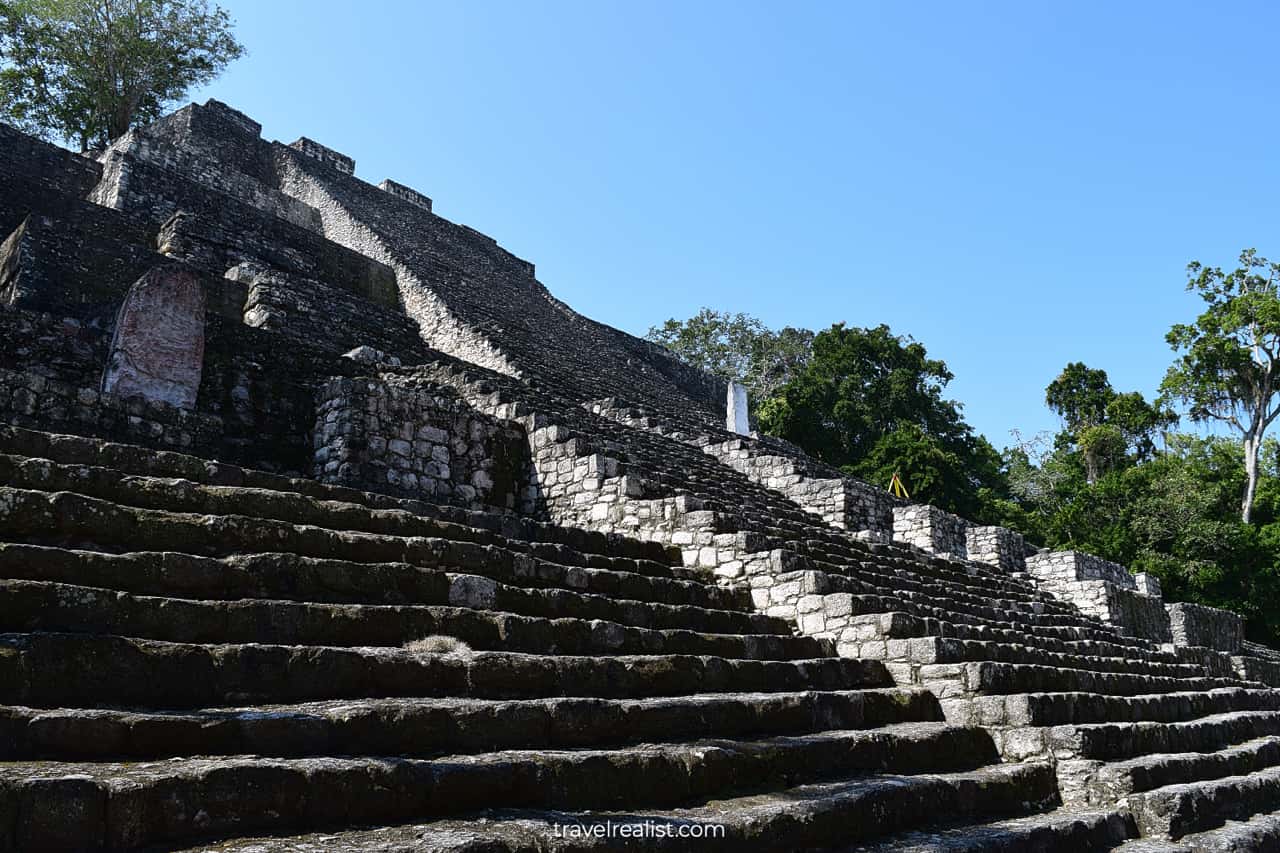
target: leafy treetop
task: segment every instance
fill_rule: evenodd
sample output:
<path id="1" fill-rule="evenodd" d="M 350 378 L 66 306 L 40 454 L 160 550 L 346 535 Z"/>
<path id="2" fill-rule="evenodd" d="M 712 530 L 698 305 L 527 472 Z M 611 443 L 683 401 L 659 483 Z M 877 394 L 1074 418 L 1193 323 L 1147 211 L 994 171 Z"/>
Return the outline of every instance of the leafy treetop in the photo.
<path id="1" fill-rule="evenodd" d="M 209 82 L 245 51 L 232 34 L 229 14 L 205 0 L 0 0 L 0 115 L 28 132 L 77 144 L 81 151 L 103 147 L 136 124 L 154 120 L 191 88 Z"/>
<path id="2" fill-rule="evenodd" d="M 1250 519 L 1259 477 L 1259 456 L 1268 427 L 1280 413 L 1276 398 L 1280 385 L 1280 267 L 1248 248 L 1240 254 L 1238 267 L 1230 272 L 1193 262 L 1188 267 L 1188 290 L 1199 293 L 1207 307 L 1192 324 L 1175 324 L 1166 337 L 1169 344 L 1180 355 L 1167 372 L 1161 387 L 1163 393 L 1187 406 L 1190 417 L 1196 421 L 1219 421 L 1242 435 L 1246 476 L 1240 516 L 1246 524 Z"/>

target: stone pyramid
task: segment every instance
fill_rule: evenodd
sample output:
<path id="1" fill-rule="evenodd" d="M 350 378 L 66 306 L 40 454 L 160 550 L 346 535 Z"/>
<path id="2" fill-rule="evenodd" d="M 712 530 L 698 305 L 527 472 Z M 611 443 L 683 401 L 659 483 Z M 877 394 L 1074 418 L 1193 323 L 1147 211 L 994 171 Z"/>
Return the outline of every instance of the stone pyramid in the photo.
<path id="1" fill-rule="evenodd" d="M 355 176 L 355 161 L 312 140 L 264 142 L 257 123 L 221 102 L 189 106 L 86 157 L 0 127 L 0 482 L 0 851 L 72 850 L 367 851 L 1217 851 L 1280 850 L 1280 653 L 1246 642 L 1236 614 L 1163 601 L 1156 581 L 1084 553 L 1035 551 L 1015 531 L 981 526 L 842 476 L 781 441 L 741 433 L 732 390 L 653 345 L 575 313 L 538 282 L 534 267 L 480 232 L 435 215 L 429 197 L 390 179 L 375 186 Z"/>

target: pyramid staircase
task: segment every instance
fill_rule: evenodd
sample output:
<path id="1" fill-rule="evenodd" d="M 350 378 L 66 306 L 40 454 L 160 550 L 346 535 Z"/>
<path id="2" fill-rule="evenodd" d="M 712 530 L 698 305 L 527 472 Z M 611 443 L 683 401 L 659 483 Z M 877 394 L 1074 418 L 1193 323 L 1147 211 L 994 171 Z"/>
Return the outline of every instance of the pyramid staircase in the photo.
<path id="1" fill-rule="evenodd" d="M 861 836 L 885 849 L 1111 849 L 1133 835 L 1183 837 L 1186 849 L 1218 849 L 1199 837 L 1265 833 L 1280 784 L 1280 692 L 1199 669 L 1090 622 L 1044 611 L 1043 602 L 945 561 L 882 545 L 852 544 L 840 554 L 811 544 L 794 579 L 827 620 L 847 604 L 859 655 L 835 653 L 849 638 L 796 635 L 788 621 L 758 611 L 747 589 L 715 586 L 651 543 L 413 502 L 93 439 L 0 428 L 0 632 L 3 843 L 11 850 L 48 849 L 590 849 L 601 840 L 572 834 L 575 826 L 646 826 L 650 835 L 633 849 L 846 849 Z M 1032 734 L 1048 740 L 1055 755 L 1095 768 L 1066 808 L 1057 773 Z M 977 691 L 969 724 L 945 721 L 940 677 Z M 876 645 L 906 644 L 914 672 L 874 658 Z M 465 644 L 423 652 L 404 645 L 437 634 Z M 1017 739 L 1028 740 L 1033 760 L 1010 760 Z M 883 843 L 874 839 L 896 829 L 914 831 Z M 923 821 L 943 827 L 932 836 L 919 833 Z"/>
<path id="2" fill-rule="evenodd" d="M 646 543 L 524 523 L 521 540 L 473 523 L 475 514 L 445 511 L 433 519 L 388 498 L 105 442 L 5 427 L 1 432 L 0 687 L 3 770 L 0 780 L 5 849 L 128 849 L 192 844 L 228 837 L 450 818 L 482 810 L 520 810 L 520 818 L 493 831 L 540 838 L 574 816 L 624 807 L 669 824 L 723 815 L 731 839 L 810 846 L 848 838 L 850 825 L 884 833 L 886 808 L 905 826 L 917 823 L 923 801 L 937 820 L 1009 814 L 1054 802 L 1056 782 L 1046 765 L 999 766 L 990 736 L 980 728 L 949 726 L 926 691 L 895 686 L 883 663 L 834 657 L 830 642 L 795 636 L 786 622 L 753 612 L 748 594 L 705 584 Z M 456 827 L 421 829 L 421 849 L 449 849 Z M 431 652 L 409 651 L 406 642 L 441 634 L 467 644 Z M 804 796 L 811 819 L 798 822 L 789 803 Z"/>

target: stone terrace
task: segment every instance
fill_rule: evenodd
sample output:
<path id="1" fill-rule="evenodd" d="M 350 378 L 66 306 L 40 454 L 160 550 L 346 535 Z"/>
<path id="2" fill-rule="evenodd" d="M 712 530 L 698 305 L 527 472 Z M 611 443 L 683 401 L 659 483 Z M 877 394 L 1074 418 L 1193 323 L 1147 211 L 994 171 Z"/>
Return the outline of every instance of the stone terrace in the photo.
<path id="1" fill-rule="evenodd" d="M 354 159 L 305 137 L 290 145 L 264 141 L 254 120 L 214 100 L 131 132 L 91 159 L 0 128 L 0 519 L 0 850 L 325 850 L 1272 850 L 1280 831 L 1280 653 L 1250 642 L 1234 613 L 1162 601 L 1157 581 L 1085 554 L 1036 552 L 1017 534 L 902 501 L 810 459 L 788 443 L 726 430 L 726 387 L 650 344 L 576 314 L 491 238 L 438 216 L 422 188 L 358 179 Z"/>

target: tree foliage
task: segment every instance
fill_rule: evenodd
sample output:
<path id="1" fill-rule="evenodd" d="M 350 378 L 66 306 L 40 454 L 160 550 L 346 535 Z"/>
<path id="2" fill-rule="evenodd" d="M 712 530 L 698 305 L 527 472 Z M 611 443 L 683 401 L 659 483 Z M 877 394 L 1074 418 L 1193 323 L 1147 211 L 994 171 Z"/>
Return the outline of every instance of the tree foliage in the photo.
<path id="1" fill-rule="evenodd" d="M 77 143 L 82 151 L 104 146 L 134 125 L 154 120 L 191 88 L 209 82 L 244 51 L 232 34 L 228 13 L 204 0 L 0 0 L 0 111 L 7 121 L 38 135 Z"/>
<path id="2" fill-rule="evenodd" d="M 1163 393 L 1184 403 L 1194 421 L 1215 421 L 1228 425 L 1241 435 L 1246 475 L 1240 512 L 1241 520 L 1249 523 L 1259 478 L 1258 461 L 1266 431 L 1280 411 L 1276 398 L 1280 383 L 1280 266 L 1258 255 L 1253 248 L 1240 253 L 1239 266 L 1228 273 L 1193 262 L 1188 267 L 1188 289 L 1199 294 L 1208 307 L 1192 324 L 1175 324 L 1166 337 L 1171 347 L 1182 354 L 1169 369 L 1161 387 Z"/>
<path id="3" fill-rule="evenodd" d="M 935 504 L 978 522 L 1001 524 L 1022 531 L 1035 545 L 1083 550 L 1161 578 L 1167 600 L 1197 602 L 1243 613 L 1251 639 L 1274 643 L 1280 640 L 1280 447 L 1263 433 L 1276 414 L 1276 357 L 1280 355 L 1280 300 L 1276 292 L 1278 267 L 1248 251 L 1230 274 L 1192 264 L 1189 287 L 1202 295 L 1208 307 L 1192 324 L 1175 326 L 1167 337 L 1181 355 L 1161 385 L 1165 396 L 1153 403 L 1137 391 L 1116 392 L 1104 370 L 1070 362 L 1045 390 L 1045 404 L 1062 419 L 1062 430 L 1022 439 L 1000 455 L 964 422 L 961 406 L 945 396 L 953 374 L 919 342 L 893 334 L 888 327 L 856 328 L 838 324 L 814 336 L 801 337 L 789 352 L 780 343 L 789 330 L 775 334 L 751 317 L 705 311 L 685 323 L 673 321 L 650 333 L 692 362 L 728 377 L 758 377 L 758 426 L 793 442 L 814 456 L 870 483 L 885 486 L 895 471 L 903 475 L 914 500 Z M 1163 401 L 1170 398 L 1184 403 L 1193 421 L 1219 420 L 1236 427 L 1245 441 L 1176 432 L 1178 417 Z"/>
<path id="4" fill-rule="evenodd" d="M 794 442 L 816 458 L 870 481 L 885 484 L 896 470 L 906 481 L 914 499 L 935 504 L 980 519 L 991 497 L 1006 492 L 998 455 L 985 439 L 976 435 L 962 417 L 959 405 L 942 394 L 952 375 L 943 361 L 929 358 L 925 346 L 911 339 L 894 335 L 886 325 L 865 329 L 837 324 L 814 337 L 812 357 L 802 370 L 759 410 L 760 429 Z"/>
<path id="5" fill-rule="evenodd" d="M 1067 429 L 1074 432 L 1084 428 L 1102 423 L 1105 417 L 1107 406 L 1114 395 L 1114 391 L 1104 370 L 1088 368 L 1083 362 L 1068 363 L 1063 372 L 1046 388 L 1046 405 L 1063 419 Z"/>
<path id="6" fill-rule="evenodd" d="M 665 346 L 683 361 L 727 380 L 740 381 L 745 385 L 753 408 L 770 397 L 807 363 L 814 335 L 810 330 L 787 327 L 775 332 L 766 327 L 761 321 L 742 313 L 732 314 L 704 308 L 687 320 L 668 319 L 661 327 L 651 327 L 646 338 Z"/>
<path id="7" fill-rule="evenodd" d="M 1116 393 L 1104 370 L 1090 368 L 1081 362 L 1072 362 L 1046 389 L 1046 404 L 1063 419 L 1065 430 L 1059 441 L 1074 445 L 1080 450 L 1087 481 L 1095 482 L 1101 474 L 1124 464 L 1131 454 L 1139 462 L 1154 453 L 1156 434 L 1176 420 L 1176 415 L 1161 406 L 1148 403 L 1139 392 Z"/>
<path id="8" fill-rule="evenodd" d="M 1011 488 L 1025 512 L 1022 530 L 1047 547 L 1080 549 L 1160 577 L 1167 601 L 1187 600 L 1234 610 L 1247 616 L 1250 637 L 1274 643 L 1280 636 L 1280 609 L 1273 605 L 1280 595 L 1280 523 L 1280 480 L 1276 476 L 1274 446 L 1263 456 L 1271 461 L 1262 471 L 1254 525 L 1239 521 L 1238 498 L 1245 477 L 1241 444 L 1223 436 L 1205 437 L 1172 432 L 1164 449 L 1141 461 L 1129 456 L 1123 465 L 1104 472 L 1094 483 L 1087 482 L 1079 449 L 1059 443 L 1046 456 L 1028 457 L 1027 467 L 1010 464 Z M 1025 455 L 1016 446 L 1006 456 Z"/>

